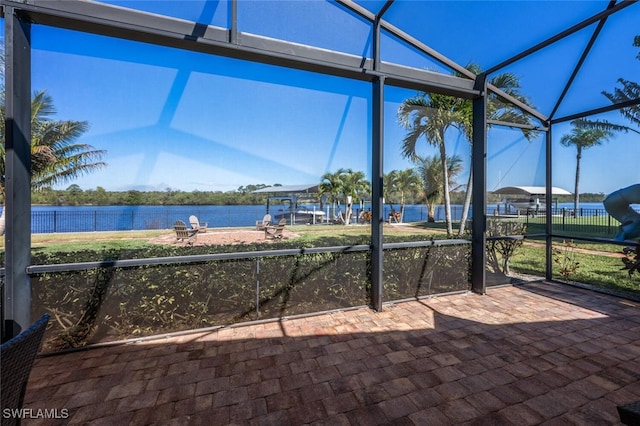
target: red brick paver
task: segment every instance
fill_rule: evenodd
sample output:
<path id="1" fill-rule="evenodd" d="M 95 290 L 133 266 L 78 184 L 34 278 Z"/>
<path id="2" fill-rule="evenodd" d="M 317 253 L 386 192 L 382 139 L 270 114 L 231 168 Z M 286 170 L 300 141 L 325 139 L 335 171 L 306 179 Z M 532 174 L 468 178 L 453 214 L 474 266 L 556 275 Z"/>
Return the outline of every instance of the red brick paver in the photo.
<path id="1" fill-rule="evenodd" d="M 615 405 L 640 400 L 640 304 L 564 285 L 543 282 L 488 290 L 488 295 L 452 295 L 386 306 L 382 312 L 361 309 L 224 329 L 37 358 L 26 395 L 26 409 L 68 410 L 68 419 L 25 419 L 23 425 L 54 424 L 163 424 L 174 425 L 221 424 L 273 425 L 326 424 L 365 425 L 388 424 L 619 424 Z"/>

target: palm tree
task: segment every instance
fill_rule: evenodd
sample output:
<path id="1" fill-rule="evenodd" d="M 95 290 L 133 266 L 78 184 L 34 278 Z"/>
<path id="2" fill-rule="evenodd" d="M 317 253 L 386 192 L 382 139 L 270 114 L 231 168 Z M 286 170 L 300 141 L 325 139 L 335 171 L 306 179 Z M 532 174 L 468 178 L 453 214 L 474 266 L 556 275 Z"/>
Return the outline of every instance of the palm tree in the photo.
<path id="1" fill-rule="evenodd" d="M 436 156 L 427 156 L 421 160 L 417 168 L 423 182 L 424 194 L 424 198 L 427 206 L 428 214 L 428 222 L 435 222 L 435 205 L 442 203 L 442 175 L 440 159 Z"/>
<path id="2" fill-rule="evenodd" d="M 392 184 L 392 183 L 394 179 L 393 175 L 398 171 L 394 170 L 387 174 L 383 174 L 383 199 L 386 203 L 386 200 L 390 200 L 392 197 L 394 192 L 394 188 Z"/>
<path id="3" fill-rule="evenodd" d="M 571 121 L 573 127 L 571 133 L 563 135 L 560 141 L 561 145 L 568 147 L 572 145 L 576 147 L 576 167 L 574 193 L 574 212 L 577 212 L 579 208 L 579 192 L 580 168 L 583 150 L 599 145 L 608 140 L 613 136 L 613 132 L 610 130 L 594 127 L 593 122 L 586 121 L 581 119 Z"/>
<path id="4" fill-rule="evenodd" d="M 416 96 L 405 100 L 399 108 L 398 115 L 400 122 L 409 132 L 402 142 L 402 155 L 413 160 L 419 159 L 415 148 L 420 137 L 425 137 L 428 143 L 438 148 L 440 155 L 443 190 L 447 235 L 452 236 L 452 224 L 448 169 L 446 162 L 447 160 L 445 141 L 445 134 L 449 128 L 456 128 L 465 134 L 470 134 L 470 127 L 469 114 L 465 113 L 466 101 L 455 97 L 422 92 Z"/>
<path id="5" fill-rule="evenodd" d="M 444 142 L 444 135 L 449 128 L 457 128 L 471 143 L 472 137 L 472 121 L 473 117 L 472 102 L 467 100 L 441 95 L 423 93 L 406 100 L 401 105 L 398 114 L 401 122 L 409 131 L 402 143 L 402 152 L 407 157 L 415 157 L 417 140 L 423 135 L 429 143 L 439 148 L 440 154 L 445 210 L 445 217 L 448 235 L 452 235 L 451 214 L 446 162 L 447 157 Z M 487 118 L 490 119 L 521 124 L 530 124 L 531 118 L 518 108 L 494 94 L 490 94 L 487 103 Z M 507 73 L 492 77 L 489 83 L 524 103 L 529 104 L 528 98 L 521 95 L 519 81 L 513 74 Z M 463 234 L 471 199 L 473 176 L 469 173 L 467 189 L 460 226 L 459 235 Z M 530 140 L 538 133 L 524 128 L 525 137 Z M 477 74 L 481 71 L 477 65 L 469 64 L 466 68 Z M 428 111 L 433 108 L 439 111 Z"/>
<path id="6" fill-rule="evenodd" d="M 52 120 L 50 117 L 56 114 L 52 99 L 44 90 L 34 94 L 31 104 L 31 189 L 40 190 L 53 185 L 69 181 L 83 174 L 91 172 L 106 166 L 101 160 L 106 151 L 96 150 L 90 145 L 75 142 L 89 128 L 86 121 L 68 121 Z M 3 200 L 3 208 L 5 197 L 5 134 L 4 127 L 0 130 L 0 194 Z M 4 234 L 5 228 L 5 207 L 0 216 L 0 235 Z M 0 119 L 3 123 L 5 119 L 5 112 L 4 95 L 0 107 Z"/>
<path id="7" fill-rule="evenodd" d="M 490 91 L 487 100 L 487 119 L 516 124 L 532 125 L 532 118 L 519 108 Z M 525 104 L 531 105 L 530 101 L 520 92 L 520 85 L 519 80 L 514 74 L 508 73 L 504 73 L 494 77 L 489 80 L 489 84 Z M 468 178 L 467 188 L 463 208 L 458 235 L 463 236 L 468 215 L 471 199 L 473 184 L 473 176 L 470 171 Z M 536 137 L 538 132 L 530 129 L 521 129 L 526 139 L 530 141 Z M 467 121 L 471 122 L 473 113 L 471 105 L 471 101 L 467 101 L 467 107 L 465 111 L 468 116 Z M 469 64 L 466 68 L 478 75 L 481 71 L 479 66 L 475 64 Z M 472 136 L 470 132 L 466 136 L 471 143 Z M 470 126 L 465 126 L 464 130 L 470 130 Z M 490 128 L 491 124 L 486 125 Z"/>
<path id="8" fill-rule="evenodd" d="M 628 126 L 612 123 L 606 120 L 592 120 L 584 118 L 571 121 L 573 127 L 570 134 L 564 135 L 561 139 L 560 143 L 564 146 L 576 145 L 577 155 L 574 194 L 574 211 L 577 211 L 579 207 L 579 195 L 580 163 L 582 156 L 582 151 L 593 146 L 599 145 L 608 140 L 613 136 L 614 132 L 624 131 L 625 132 L 632 131 L 640 134 L 639 131 Z M 603 91 L 602 94 L 615 104 L 635 100 L 640 97 L 640 84 L 619 77 L 618 81 L 622 86 L 622 88 L 615 88 L 613 93 Z M 640 105 L 635 105 L 620 109 L 621 114 L 632 122 L 640 125 Z M 640 36 L 634 38 L 634 46 L 640 47 Z M 640 54 L 638 54 L 636 59 L 640 59 Z"/>
<path id="9" fill-rule="evenodd" d="M 428 222 L 435 222 L 435 206 L 442 203 L 443 197 L 442 191 L 443 185 L 441 180 L 443 175 L 441 170 L 442 164 L 439 156 L 427 156 L 418 160 L 417 172 L 422 181 L 424 193 L 424 198 L 426 202 L 428 211 Z M 448 157 L 447 160 L 448 175 L 450 180 L 449 186 L 454 186 L 453 180 L 463 169 L 461 157 L 455 155 L 452 157 Z"/>
<path id="10" fill-rule="evenodd" d="M 334 173 L 328 172 L 322 175 L 320 184 L 318 188 L 320 197 L 326 196 L 331 205 L 330 210 L 330 219 L 334 219 L 336 204 L 339 210 L 339 198 L 342 192 L 342 177 L 346 170 L 342 168 Z"/>
<path id="11" fill-rule="evenodd" d="M 341 176 L 342 193 L 345 198 L 346 211 L 345 212 L 345 223 L 349 225 L 353 211 L 352 207 L 354 202 L 359 201 L 361 197 L 370 192 L 370 183 L 365 178 L 365 174 L 359 170 L 355 172 L 350 169 L 346 169 Z"/>
<path id="12" fill-rule="evenodd" d="M 613 137 L 614 132 L 626 132 L 631 131 L 640 134 L 638 131 L 628 126 L 612 123 L 606 120 L 591 120 L 583 118 L 570 121 L 573 127 L 570 134 L 564 135 L 560 141 L 561 145 L 566 146 L 575 145 L 577 150 L 576 159 L 576 168 L 574 192 L 574 211 L 577 211 L 579 207 L 579 190 L 580 168 L 583 150 L 599 145 Z M 640 124 L 638 113 L 638 106 L 622 109 L 621 112 L 624 116 Z M 618 99 L 608 98 L 614 102 L 619 102 L 625 99 Z M 635 94 L 636 98 L 640 92 Z"/>
<path id="13" fill-rule="evenodd" d="M 344 198 L 346 208 L 344 220 L 346 224 L 350 223 L 352 212 L 352 202 L 357 201 L 365 195 L 370 192 L 370 183 L 365 179 L 365 175 L 362 171 L 355 172 L 350 169 L 341 168 L 334 173 L 327 172 L 321 178 L 321 182 L 319 185 L 319 191 L 320 195 L 327 195 L 333 205 L 336 204 L 339 211 L 339 199 Z"/>
<path id="14" fill-rule="evenodd" d="M 387 175 L 388 185 L 388 191 L 392 193 L 398 193 L 400 196 L 400 221 L 403 222 L 406 201 L 406 197 L 413 194 L 414 195 L 419 191 L 421 180 L 419 175 L 415 169 L 407 169 L 400 171 L 394 170 Z"/>

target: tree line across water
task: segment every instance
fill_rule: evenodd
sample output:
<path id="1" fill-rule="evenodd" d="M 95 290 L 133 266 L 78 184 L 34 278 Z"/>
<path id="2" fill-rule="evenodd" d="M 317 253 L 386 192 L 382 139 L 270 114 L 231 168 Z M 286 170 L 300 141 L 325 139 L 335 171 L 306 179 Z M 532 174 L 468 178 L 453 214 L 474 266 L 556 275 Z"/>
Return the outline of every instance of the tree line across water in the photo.
<path id="1" fill-rule="evenodd" d="M 253 193 L 253 191 L 271 186 L 263 184 L 243 186 L 233 191 L 187 191 L 168 189 L 161 191 L 141 191 L 137 190 L 117 191 L 108 191 L 101 187 L 85 190 L 74 184 L 63 190 L 47 188 L 32 192 L 31 197 L 32 204 L 37 205 L 69 206 L 90 205 L 104 206 L 109 205 L 261 205 L 266 203 L 267 193 Z M 417 194 L 413 194 L 406 199 L 409 204 L 415 204 L 423 202 Z M 320 194 L 317 194 L 316 201 L 320 203 Z M 272 187 L 280 186 L 276 184 Z"/>
<path id="2" fill-rule="evenodd" d="M 31 192 L 32 204 L 41 205 L 67 206 L 90 205 L 106 206 L 111 205 L 257 205 L 266 203 L 266 195 L 242 191 L 186 191 L 167 189 L 163 191 L 141 191 L 137 190 L 117 191 L 108 191 L 101 187 L 84 190 L 77 185 L 71 185 L 67 189 L 59 190 L 48 188 Z"/>
<path id="3" fill-rule="evenodd" d="M 112 205 L 261 205 L 266 203 L 266 194 L 252 194 L 253 189 L 247 191 L 242 187 L 234 191 L 184 191 L 168 189 L 164 191 L 141 191 L 137 190 L 119 191 L 108 191 L 101 187 L 84 190 L 76 185 L 72 185 L 62 191 L 49 188 L 32 192 L 32 204 L 39 205 L 66 206 L 93 205 L 103 206 Z M 581 200 L 585 202 L 601 202 L 606 195 L 602 193 L 582 193 Z M 424 194 L 408 193 L 405 200 L 406 204 L 424 204 Z M 464 191 L 453 191 L 451 201 L 455 204 L 461 204 L 464 198 Z M 500 201 L 495 195 L 488 194 L 488 203 L 499 203 Z M 559 196 L 558 202 L 568 202 L 573 200 L 571 196 Z M 385 200 L 389 203 L 400 203 L 400 201 L 393 198 Z M 255 185 L 257 190 L 268 185 Z M 253 188 L 254 184 L 247 187 Z"/>

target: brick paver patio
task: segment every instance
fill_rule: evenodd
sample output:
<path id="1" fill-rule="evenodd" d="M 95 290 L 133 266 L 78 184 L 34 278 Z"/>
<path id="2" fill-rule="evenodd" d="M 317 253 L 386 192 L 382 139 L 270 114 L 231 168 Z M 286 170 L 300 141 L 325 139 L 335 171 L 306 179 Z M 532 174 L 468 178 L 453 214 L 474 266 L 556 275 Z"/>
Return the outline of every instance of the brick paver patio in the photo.
<path id="1" fill-rule="evenodd" d="M 275 425 L 325 424 L 340 425 L 412 424 L 422 425 L 475 424 L 519 425 L 538 424 L 620 424 L 615 405 L 640 400 L 640 303 L 558 284 L 540 282 L 490 289 L 486 296 L 472 294 L 447 296 L 386 306 L 382 313 L 362 309 L 246 326 L 39 358 L 32 373 L 26 398 L 26 409 L 68 409 L 69 418 L 56 420 L 26 420 L 22 424 L 189 425 L 225 425 L 230 424 Z"/>

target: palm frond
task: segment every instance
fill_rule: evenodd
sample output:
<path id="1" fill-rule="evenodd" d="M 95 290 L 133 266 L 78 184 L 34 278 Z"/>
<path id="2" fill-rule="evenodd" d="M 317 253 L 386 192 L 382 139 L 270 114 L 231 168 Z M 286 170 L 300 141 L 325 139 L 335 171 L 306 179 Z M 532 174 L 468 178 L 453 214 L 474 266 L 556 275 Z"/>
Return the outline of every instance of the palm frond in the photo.
<path id="1" fill-rule="evenodd" d="M 635 100 L 640 98 L 640 84 L 619 77 L 618 82 L 623 86 L 614 89 L 613 93 L 604 91 L 601 93 L 614 104 Z M 635 105 L 620 109 L 619 112 L 630 121 L 640 126 L 640 105 Z"/>
<path id="2" fill-rule="evenodd" d="M 53 104 L 53 101 L 51 96 L 47 94 L 45 90 L 34 93 L 31 104 L 31 120 L 32 126 L 37 126 L 39 123 L 48 119 L 48 117 L 52 116 L 56 114 L 56 110 Z"/>
<path id="3" fill-rule="evenodd" d="M 103 150 L 96 150 L 90 145 L 76 142 L 88 129 L 88 123 L 84 121 L 62 120 L 52 120 L 51 118 L 56 112 L 51 96 L 45 91 L 34 92 L 31 104 L 31 185 L 33 189 L 39 189 L 71 180 L 80 176 L 106 167 L 106 163 L 102 160 L 107 152 Z M 0 191 L 4 191 L 5 156 L 3 155 L 0 161 L 0 170 L 3 176 L 0 182 Z M 0 115 L 4 118 L 5 106 L 3 102 L 0 106 Z M 4 155 L 4 140 L 5 136 L 4 131 L 1 135 L 2 152 Z"/>
<path id="4" fill-rule="evenodd" d="M 416 129 L 411 129 L 407 134 L 403 140 L 401 144 L 401 151 L 403 156 L 410 159 L 415 160 L 416 158 L 416 151 L 417 143 L 419 139 L 423 134 L 422 129 L 418 128 Z"/>
<path id="5" fill-rule="evenodd" d="M 640 132 L 637 130 L 628 126 L 623 125 L 610 122 L 606 120 L 592 120 L 584 118 L 580 119 L 574 120 L 572 122 L 576 127 L 586 129 L 596 129 L 601 130 L 607 132 L 627 132 L 631 131 L 640 134 Z"/>

